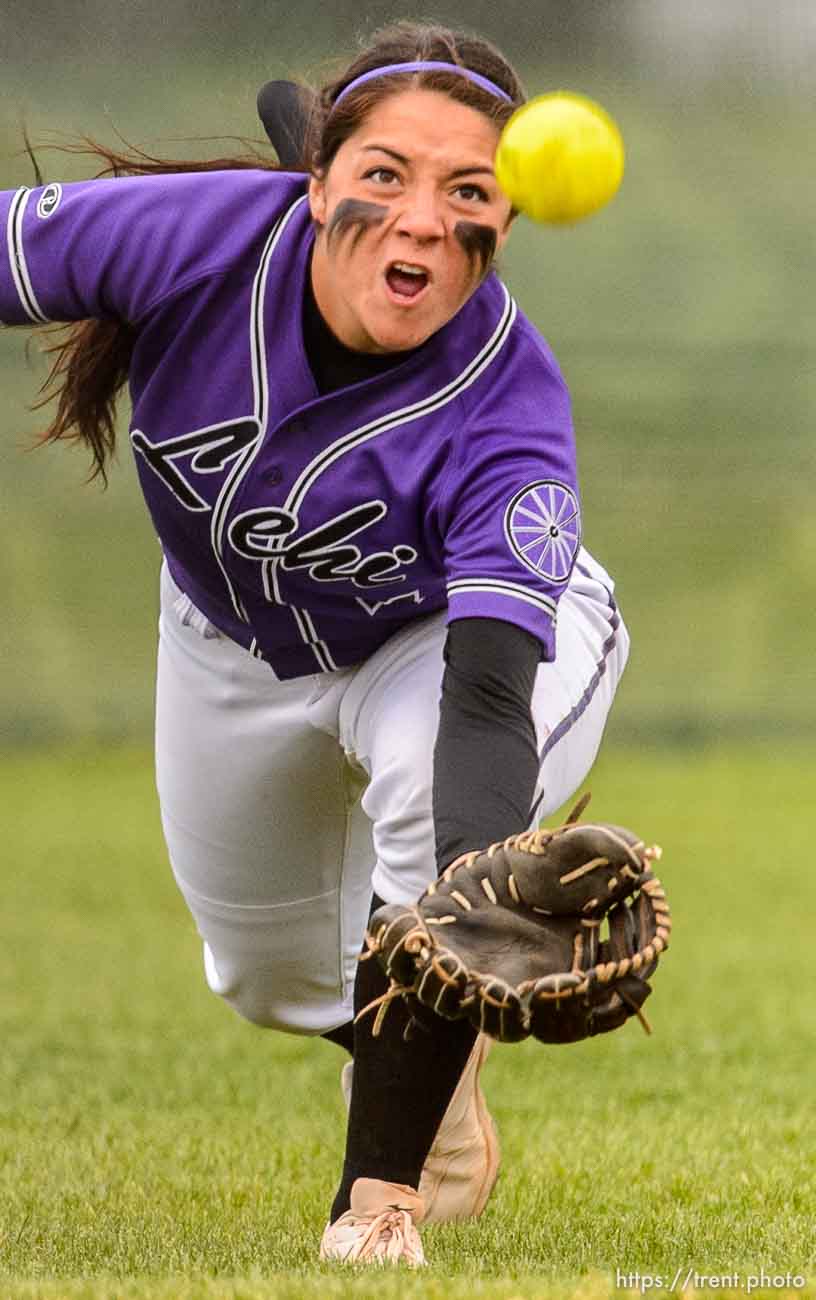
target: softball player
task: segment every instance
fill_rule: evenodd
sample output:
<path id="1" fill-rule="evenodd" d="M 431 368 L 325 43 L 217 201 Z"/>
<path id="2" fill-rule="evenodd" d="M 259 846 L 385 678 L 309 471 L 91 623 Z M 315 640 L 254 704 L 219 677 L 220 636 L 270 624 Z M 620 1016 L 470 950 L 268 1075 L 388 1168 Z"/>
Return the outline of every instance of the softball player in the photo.
<path id="1" fill-rule="evenodd" d="M 508 835 L 558 807 L 579 786 L 595 757 L 628 647 L 608 575 L 581 547 L 578 484 L 567 390 L 549 348 L 490 267 L 511 229 L 512 214 L 491 170 L 499 130 L 523 95 L 512 69 L 490 45 L 435 28 L 403 24 L 382 33 L 314 103 L 306 146 L 311 174 L 240 166 L 140 174 L 3 194 L 6 253 L 0 256 L 0 317 L 8 324 L 79 321 L 63 351 L 65 382 L 51 437 L 79 429 L 102 469 L 110 438 L 105 419 L 126 373 L 134 406 L 130 436 L 142 488 L 163 548 L 157 706 L 157 775 L 164 830 L 175 877 L 203 938 L 206 981 L 240 1014 L 260 1026 L 328 1037 L 354 1054 L 343 1075 L 350 1108 L 345 1164 L 320 1251 L 325 1258 L 423 1261 L 417 1222 L 479 1214 L 495 1181 L 499 1148 L 478 1082 L 487 1044 L 467 1025 L 433 1018 L 407 1043 L 405 1011 L 394 1005 L 376 1039 L 363 1012 L 387 987 L 376 961 L 357 962 L 370 907 L 414 899 L 457 854 Z"/>

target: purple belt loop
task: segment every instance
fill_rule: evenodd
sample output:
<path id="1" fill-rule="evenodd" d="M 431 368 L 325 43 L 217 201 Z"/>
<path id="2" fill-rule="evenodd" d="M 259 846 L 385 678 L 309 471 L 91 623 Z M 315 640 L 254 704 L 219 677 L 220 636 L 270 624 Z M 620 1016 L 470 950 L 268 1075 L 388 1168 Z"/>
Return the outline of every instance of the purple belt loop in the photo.
<path id="1" fill-rule="evenodd" d="M 379 67 L 362 74 L 344 87 L 333 103 L 332 110 L 353 90 L 373 79 L 387 75 L 408 72 L 437 71 L 448 71 L 465 77 L 487 92 L 511 104 L 513 101 L 511 96 L 487 78 L 463 66 L 440 61 L 413 61 Z"/>

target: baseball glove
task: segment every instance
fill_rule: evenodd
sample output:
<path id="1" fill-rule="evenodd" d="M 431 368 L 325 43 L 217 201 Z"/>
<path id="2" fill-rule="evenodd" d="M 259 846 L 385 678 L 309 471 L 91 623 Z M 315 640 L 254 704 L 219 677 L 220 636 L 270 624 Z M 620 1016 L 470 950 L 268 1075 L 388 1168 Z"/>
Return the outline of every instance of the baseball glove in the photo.
<path id="1" fill-rule="evenodd" d="M 562 827 L 524 832 L 455 860 L 412 906 L 389 904 L 373 913 L 366 938 L 369 956 L 376 956 L 391 982 L 381 999 L 373 1027 L 376 1034 L 393 997 L 405 998 L 415 1020 L 422 1021 L 424 1007 L 448 1019 L 467 1017 L 478 1030 L 507 1043 L 531 1036 L 548 1043 L 572 1042 L 620 1027 L 633 1014 L 650 1030 L 641 1008 L 651 991 L 648 981 L 668 943 L 672 920 L 663 887 L 649 866 L 661 853 L 624 828 L 606 824 L 578 823 L 585 799 Z"/>

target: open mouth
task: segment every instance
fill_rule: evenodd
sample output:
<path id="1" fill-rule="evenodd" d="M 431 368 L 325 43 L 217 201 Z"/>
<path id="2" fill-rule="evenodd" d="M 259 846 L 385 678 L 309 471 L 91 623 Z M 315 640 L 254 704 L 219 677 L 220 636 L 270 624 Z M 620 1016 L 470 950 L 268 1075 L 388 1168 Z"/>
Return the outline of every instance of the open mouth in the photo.
<path id="1" fill-rule="evenodd" d="M 386 270 L 385 278 L 392 297 L 399 301 L 407 304 L 416 300 L 428 286 L 430 278 L 428 272 L 423 268 L 415 264 L 400 261 L 391 263 Z"/>

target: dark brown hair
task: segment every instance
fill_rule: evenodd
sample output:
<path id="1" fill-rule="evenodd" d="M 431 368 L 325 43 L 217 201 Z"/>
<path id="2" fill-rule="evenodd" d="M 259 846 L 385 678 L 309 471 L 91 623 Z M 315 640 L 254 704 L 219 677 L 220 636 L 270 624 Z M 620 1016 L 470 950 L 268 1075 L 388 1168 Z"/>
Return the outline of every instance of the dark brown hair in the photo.
<path id="1" fill-rule="evenodd" d="M 437 90 L 491 118 L 500 129 L 524 98 L 522 86 L 512 67 L 491 44 L 475 36 L 432 25 L 401 22 L 378 31 L 340 76 L 312 95 L 304 129 L 303 170 L 325 174 L 339 148 L 359 127 L 377 103 L 410 87 Z M 46 352 L 54 358 L 35 410 L 56 399 L 56 416 L 38 440 L 45 443 L 64 439 L 84 443 L 92 454 L 91 478 L 107 479 L 107 467 L 115 447 L 115 403 L 125 384 L 138 331 L 126 322 L 114 320 L 87 320 L 72 324 L 48 327 Z M 276 170 L 278 165 L 259 151 L 203 162 L 161 160 L 135 148 L 120 153 L 87 138 L 67 149 L 71 152 L 87 153 L 104 163 L 97 177 L 250 168 Z M 390 64 L 422 60 L 448 62 L 470 69 L 493 81 L 511 97 L 509 105 L 459 74 L 440 71 L 389 75 L 353 90 L 334 111 L 334 102 L 343 89 L 364 73 Z"/>
<path id="2" fill-rule="evenodd" d="M 475 109 L 491 119 L 501 129 L 517 107 L 524 102 L 524 91 L 517 75 L 505 58 L 488 42 L 478 37 L 439 26 L 401 22 L 380 30 L 369 44 L 337 79 L 329 83 L 316 96 L 307 134 L 304 161 L 308 169 L 319 174 L 327 170 L 339 148 L 360 126 L 373 107 L 388 97 L 412 88 L 438 90 L 457 102 Z M 368 82 L 348 94 L 337 108 L 333 107 L 336 99 L 346 87 L 363 74 L 388 65 L 415 61 L 452 63 L 480 74 L 511 96 L 509 104 L 461 75 L 441 70 L 394 74 Z"/>

